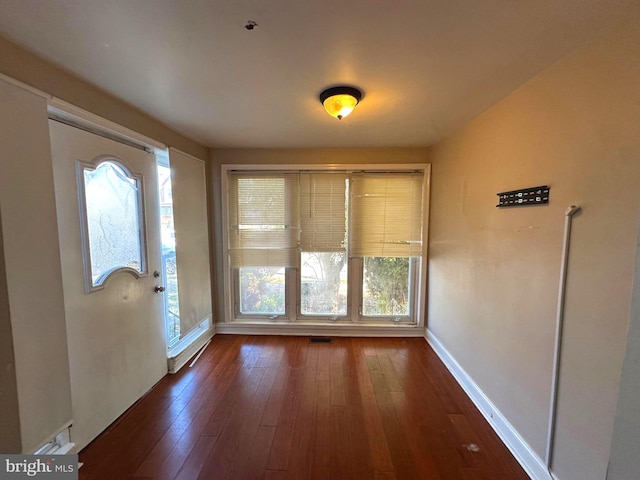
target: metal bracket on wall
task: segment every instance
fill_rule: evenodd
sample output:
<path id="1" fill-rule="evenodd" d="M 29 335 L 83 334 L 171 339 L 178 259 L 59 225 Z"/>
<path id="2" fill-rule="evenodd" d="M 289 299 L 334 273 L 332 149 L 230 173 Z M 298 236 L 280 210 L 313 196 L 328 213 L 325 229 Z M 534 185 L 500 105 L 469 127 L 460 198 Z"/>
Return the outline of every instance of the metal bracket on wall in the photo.
<path id="1" fill-rule="evenodd" d="M 498 193 L 499 201 L 497 207 L 518 207 L 522 206 L 548 204 L 549 202 L 549 198 L 550 186 L 543 186 L 533 187 Z"/>

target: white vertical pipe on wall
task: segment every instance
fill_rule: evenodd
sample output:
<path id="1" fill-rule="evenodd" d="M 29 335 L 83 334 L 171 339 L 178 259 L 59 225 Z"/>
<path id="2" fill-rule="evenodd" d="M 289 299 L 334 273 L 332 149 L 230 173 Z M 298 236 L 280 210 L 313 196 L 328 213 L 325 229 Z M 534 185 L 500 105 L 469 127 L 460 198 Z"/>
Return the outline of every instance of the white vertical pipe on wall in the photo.
<path id="1" fill-rule="evenodd" d="M 552 386 L 550 396 L 550 407 L 545 459 L 545 464 L 550 473 L 554 442 L 556 419 L 559 376 L 563 325 L 564 317 L 565 295 L 571 230 L 572 218 L 579 211 L 581 207 L 572 205 L 565 210 L 565 220 L 563 246 L 561 263 L 556 324 L 553 366 Z"/>

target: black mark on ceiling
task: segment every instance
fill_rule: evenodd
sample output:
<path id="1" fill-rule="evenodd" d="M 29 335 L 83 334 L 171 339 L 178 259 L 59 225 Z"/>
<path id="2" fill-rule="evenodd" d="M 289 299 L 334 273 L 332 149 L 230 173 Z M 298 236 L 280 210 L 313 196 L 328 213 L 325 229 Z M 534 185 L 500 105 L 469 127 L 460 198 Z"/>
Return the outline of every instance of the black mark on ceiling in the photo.
<path id="1" fill-rule="evenodd" d="M 253 30 L 258 25 L 255 21 L 251 20 L 249 20 L 245 26 L 245 29 L 249 30 Z"/>

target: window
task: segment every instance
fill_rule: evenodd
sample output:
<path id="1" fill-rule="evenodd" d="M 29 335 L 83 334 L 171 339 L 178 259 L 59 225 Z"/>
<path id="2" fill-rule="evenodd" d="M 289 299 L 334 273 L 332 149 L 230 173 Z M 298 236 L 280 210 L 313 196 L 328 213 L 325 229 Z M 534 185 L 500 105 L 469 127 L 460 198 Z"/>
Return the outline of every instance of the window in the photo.
<path id="1" fill-rule="evenodd" d="M 160 152 L 156 152 L 159 195 L 161 249 L 162 283 L 166 289 L 164 297 L 164 313 L 168 347 L 172 347 L 180 340 L 181 330 L 178 283 L 178 272 L 176 258 L 176 248 L 174 222 L 171 171 L 168 158 Z"/>
<path id="2" fill-rule="evenodd" d="M 299 198 L 300 208 L 300 278 L 299 287 L 301 315 L 324 317 L 343 317 L 347 315 L 347 301 L 348 295 L 347 284 L 348 266 L 346 250 L 347 235 L 348 179 L 345 173 L 304 172 L 299 174 L 300 194 Z"/>
<path id="3" fill-rule="evenodd" d="M 234 175 L 230 185 L 229 195 L 234 200 L 229 205 L 229 245 L 228 250 L 231 267 L 237 270 L 235 309 L 240 315 L 259 315 L 273 317 L 286 315 L 286 269 L 297 264 L 298 227 L 297 196 L 297 178 L 293 175 Z"/>
<path id="4" fill-rule="evenodd" d="M 224 241 L 228 312 L 231 319 L 241 321 L 401 323 L 417 324 L 423 314 L 421 288 L 424 284 L 423 245 L 425 188 L 428 165 L 414 165 L 388 169 L 383 172 L 360 168 L 356 171 L 317 167 L 311 170 L 298 170 L 289 166 L 280 170 L 248 170 L 224 165 L 227 235 Z"/>
<path id="5" fill-rule="evenodd" d="M 81 218 L 84 224 L 83 249 L 85 260 L 85 291 L 89 292 L 102 288 L 108 277 L 116 271 L 127 271 L 137 276 L 146 272 L 146 259 L 144 245 L 144 234 L 141 192 L 141 178 L 133 175 L 121 164 L 113 159 L 99 162 L 96 166 L 78 163 Z"/>

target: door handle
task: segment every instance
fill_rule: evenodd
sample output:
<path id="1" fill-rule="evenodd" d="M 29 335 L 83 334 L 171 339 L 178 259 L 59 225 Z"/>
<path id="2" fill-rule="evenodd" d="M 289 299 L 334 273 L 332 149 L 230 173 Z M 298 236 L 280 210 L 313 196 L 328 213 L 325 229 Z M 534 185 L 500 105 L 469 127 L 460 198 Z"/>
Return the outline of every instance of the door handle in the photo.
<path id="1" fill-rule="evenodd" d="M 161 293 L 165 291 L 165 287 L 163 286 L 158 286 L 160 285 L 156 286 L 155 285 L 154 292 L 157 293 Z"/>

